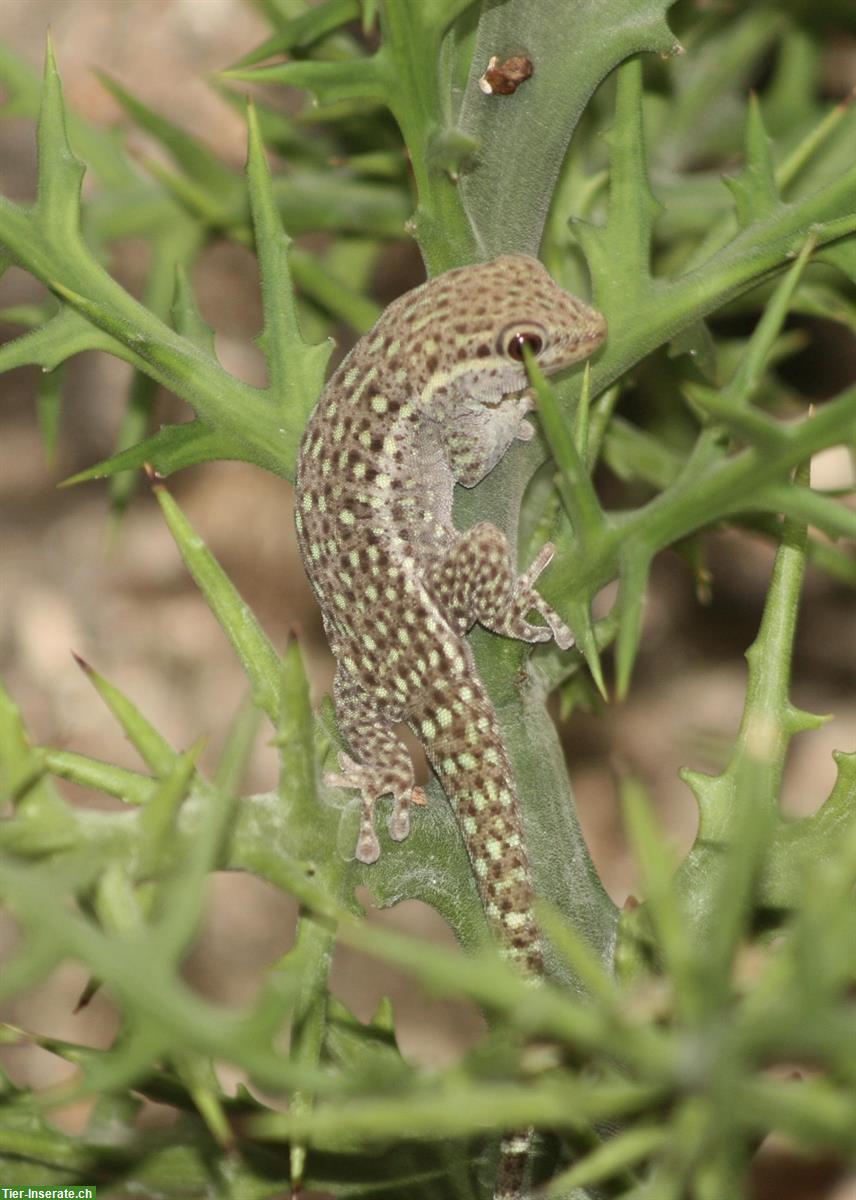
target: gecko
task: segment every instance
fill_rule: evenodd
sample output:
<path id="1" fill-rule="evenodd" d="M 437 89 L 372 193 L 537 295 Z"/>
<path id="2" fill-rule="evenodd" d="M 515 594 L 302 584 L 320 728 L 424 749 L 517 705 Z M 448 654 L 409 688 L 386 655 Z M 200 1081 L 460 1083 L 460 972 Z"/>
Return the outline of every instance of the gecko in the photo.
<path id="1" fill-rule="evenodd" d="M 534 644 L 553 638 L 563 650 L 573 643 L 571 631 L 533 586 L 555 553 L 551 542 L 543 546 L 529 567 L 518 576 L 505 534 L 488 521 L 459 532 L 452 520 L 454 486 L 475 487 L 517 441 L 530 441 L 535 431 L 525 415 L 536 406 L 525 369 L 524 346 L 548 375 L 592 355 L 607 334 L 603 315 L 559 287 L 537 259 L 512 253 L 489 262 L 448 270 L 395 300 L 353 348 L 326 384 L 304 430 L 298 458 L 295 513 L 301 552 L 337 666 L 333 688 L 337 724 L 351 751 L 338 754 L 339 773 L 326 776 L 328 786 L 355 789 L 362 797 L 355 859 L 370 865 L 381 855 L 374 813 L 380 797 L 393 797 L 387 828 L 394 842 L 409 836 L 412 803 L 424 803 L 409 751 L 393 727 L 405 721 L 418 737 L 456 815 L 486 916 L 501 953 L 533 979 L 543 973 L 543 946 L 534 913 L 533 883 L 513 771 L 497 718 L 465 636 L 476 622 L 495 633 Z M 530 1139 L 525 1134 L 506 1137 L 495 1198 L 516 1200 Z"/>

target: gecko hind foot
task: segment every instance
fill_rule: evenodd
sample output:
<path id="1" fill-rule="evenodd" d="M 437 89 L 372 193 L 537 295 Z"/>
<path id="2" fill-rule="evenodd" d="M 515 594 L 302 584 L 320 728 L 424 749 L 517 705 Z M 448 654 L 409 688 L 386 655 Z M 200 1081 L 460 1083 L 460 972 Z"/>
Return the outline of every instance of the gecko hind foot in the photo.
<path id="1" fill-rule="evenodd" d="M 343 751 L 337 756 L 341 773 L 326 773 L 323 781 L 327 787 L 355 789 L 361 793 L 362 800 L 359 831 L 355 851 L 356 860 L 369 866 L 380 858 L 380 846 L 374 826 L 374 806 L 380 796 L 391 793 L 394 801 L 388 824 L 389 836 L 395 841 L 404 841 L 410 833 L 410 803 L 425 804 L 423 789 L 413 786 L 412 778 L 405 780 L 399 771 L 359 763 Z"/>

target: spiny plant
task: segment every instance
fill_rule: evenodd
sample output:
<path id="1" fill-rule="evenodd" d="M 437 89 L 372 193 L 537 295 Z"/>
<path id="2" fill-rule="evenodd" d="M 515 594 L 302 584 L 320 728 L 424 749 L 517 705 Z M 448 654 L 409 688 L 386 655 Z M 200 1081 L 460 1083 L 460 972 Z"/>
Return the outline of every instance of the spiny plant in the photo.
<path id="1" fill-rule="evenodd" d="M 663 0 L 515 0 L 478 7 L 470 0 L 265 1 L 272 36 L 225 78 L 307 89 L 317 103 L 310 117 L 287 118 L 263 98 L 249 112 L 245 179 L 198 140 L 105 77 L 126 115 L 164 148 L 173 165 L 131 163 L 118 139 L 65 111 L 52 50 L 41 86 L 7 50 L 0 53 L 7 113 L 38 115 L 38 194 L 27 208 L 0 199 L 0 248 L 48 289 L 45 302 L 1 314 L 30 330 L 0 350 L 0 369 L 40 365 L 39 412 L 48 451 L 56 445 L 65 361 L 85 349 L 110 353 L 134 366 L 117 453 L 67 482 L 108 477 L 120 513 L 146 464 L 169 531 L 246 671 L 253 706 L 273 728 L 281 762 L 272 794 L 238 795 L 249 736 L 242 716 L 211 777 L 94 669 L 88 677 L 139 753 L 141 771 L 29 742 L 12 699 L 0 692 L 0 780 L 11 811 L 0 826 L 0 891 L 25 934 L 0 986 L 11 997 L 74 957 L 115 1000 L 121 1033 L 105 1051 L 6 1026 L 5 1041 L 36 1043 L 79 1068 L 71 1084 L 35 1094 L 3 1078 L 0 1159 L 6 1184 L 98 1182 L 114 1195 L 269 1197 L 302 1187 L 345 1197 L 471 1198 L 486 1194 L 499 1131 L 533 1125 L 543 1133 L 538 1171 L 548 1196 L 718 1200 L 742 1194 L 750 1155 L 771 1130 L 804 1148 L 856 1159 L 856 1035 L 853 884 L 856 872 L 856 753 L 837 755 L 838 782 L 814 816 L 786 822 L 777 801 L 790 738 L 820 723 L 788 698 L 796 616 L 807 561 L 851 587 L 856 567 L 836 541 L 856 534 L 855 512 L 810 485 L 807 463 L 822 448 L 854 444 L 856 387 L 809 411 L 800 395 L 783 395 L 774 367 L 795 348 L 784 321 L 801 312 L 856 327 L 856 167 L 852 164 L 853 110 L 817 101 L 823 21 L 853 19 L 846 4 L 751 4 L 729 13 Z M 333 321 L 364 332 L 379 314 L 368 283 L 382 247 L 415 237 L 430 273 L 506 251 L 538 252 L 568 290 L 592 293 L 611 331 L 593 366 L 549 387 L 532 367 L 544 436 L 510 454 L 479 488 L 458 498 L 458 525 L 489 518 L 517 540 L 521 562 L 549 535 L 560 547 L 544 593 L 575 630 L 578 650 L 530 649 L 476 630 L 471 640 L 515 763 L 549 948 L 547 984 L 531 989 L 492 953 L 463 846 L 436 785 L 409 838 L 368 869 L 339 855 L 340 825 L 356 826 L 355 808 L 322 786 L 323 764 L 339 743 L 327 709 L 312 715 L 298 644 L 275 650 L 162 481 L 177 470 L 220 458 L 242 459 L 291 479 L 300 432 L 326 375 Z M 627 830 L 639 865 L 644 903 L 622 914 L 603 891 L 579 829 L 548 697 L 577 704 L 589 678 L 606 698 L 601 652 L 614 642 L 616 696 L 630 688 L 651 561 L 667 546 L 702 542 L 711 526 L 747 527 L 779 545 L 760 630 L 751 651 L 741 731 L 719 776 L 687 775 L 701 818 L 693 850 L 677 864 L 636 780 L 622 784 Z M 197 996 L 180 975 L 214 869 L 250 871 L 300 901 L 296 940 L 248 1009 L 227 1011 Z M 488 1035 L 459 1065 L 427 1073 L 401 1058 L 388 1004 L 363 1026 L 328 991 L 331 951 L 340 940 L 400 966 L 431 993 L 475 1000 L 490 1018 Z M 220 366 L 187 276 L 204 245 L 223 238 L 254 246 L 259 262 L 268 386 L 254 389 Z M 470 954 L 464 956 L 365 925 L 354 891 L 364 884 L 380 906 L 415 897 L 436 907 Z M 101 264 L 110 242 L 134 233 L 151 243 L 151 266 L 142 302 L 120 287 Z M 486 96 L 476 84 L 491 57 L 524 46 L 536 69 L 512 96 Z M 196 419 L 148 433 L 157 384 L 191 404 Z M 592 480 L 599 466 L 634 485 L 638 505 L 607 512 Z M 98 1098 L 81 1137 L 60 1134 L 50 1110 L 84 1096 Z M 54 778 L 98 789 L 125 806 L 106 813 L 68 804 Z M 177 1120 L 167 1131 L 141 1132 L 135 1121 L 143 1098 L 172 1106 Z M 635 386 L 664 399 L 639 423 L 618 407 Z M 225 1095 L 211 1064 L 239 1067 L 252 1086 Z M 612 613 L 595 622 L 591 601 L 613 579 L 620 587 Z M 290 240 L 311 230 L 328 234 L 327 250 L 312 254 Z M 750 334 L 726 336 L 716 317 L 739 312 Z M 809 1064 L 810 1080 L 768 1071 L 781 1062 Z M 84 163 L 98 183 L 91 201 L 80 202 Z M 272 175 L 264 146 L 286 164 Z M 289 1099 L 286 1113 L 261 1096 Z"/>

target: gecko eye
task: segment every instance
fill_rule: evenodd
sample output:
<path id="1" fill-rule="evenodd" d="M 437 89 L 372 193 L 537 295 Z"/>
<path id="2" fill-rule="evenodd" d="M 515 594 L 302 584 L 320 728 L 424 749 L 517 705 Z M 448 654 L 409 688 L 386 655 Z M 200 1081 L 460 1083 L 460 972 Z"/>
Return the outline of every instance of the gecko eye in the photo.
<path id="1" fill-rule="evenodd" d="M 500 353 L 517 362 L 522 362 L 524 357 L 524 347 L 528 346 L 533 355 L 538 355 L 545 345 L 545 339 L 541 333 L 531 328 L 515 326 L 502 331 L 498 339 L 497 348 Z"/>

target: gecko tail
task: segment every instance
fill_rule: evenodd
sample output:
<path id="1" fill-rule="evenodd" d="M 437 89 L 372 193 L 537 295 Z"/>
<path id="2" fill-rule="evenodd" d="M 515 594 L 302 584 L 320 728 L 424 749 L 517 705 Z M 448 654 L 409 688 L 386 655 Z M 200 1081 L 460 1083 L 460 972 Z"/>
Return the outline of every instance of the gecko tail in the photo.
<path id="1" fill-rule="evenodd" d="M 418 711 L 411 710 L 407 717 L 420 739 L 456 814 L 484 908 L 499 949 L 526 976 L 535 979 L 543 974 L 542 943 L 534 912 L 534 892 L 521 812 L 513 772 L 495 711 L 481 682 L 472 677 L 444 689 L 443 699 L 424 698 Z"/>
<path id="2" fill-rule="evenodd" d="M 519 801 L 513 772 L 496 714 L 481 682 L 472 677 L 445 688 L 440 697 L 425 696 L 419 708 L 408 713 L 408 720 L 415 729 L 455 811 L 485 911 L 501 954 L 516 966 L 526 979 L 534 982 L 543 976 L 543 945 L 534 910 L 534 890 Z M 493 1200 L 526 1200 L 529 1194 L 528 1182 L 534 1137 L 532 1128 L 508 1133 L 502 1137 Z"/>

